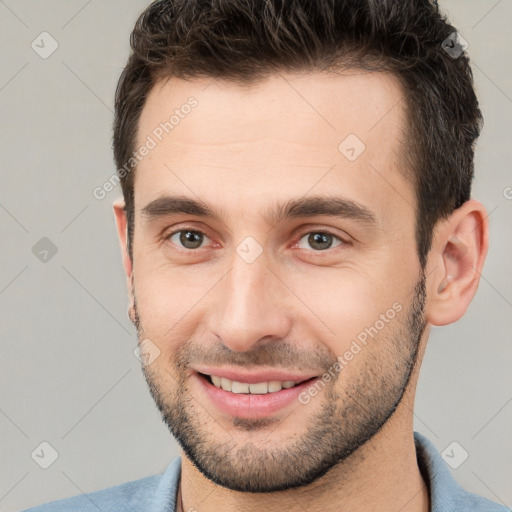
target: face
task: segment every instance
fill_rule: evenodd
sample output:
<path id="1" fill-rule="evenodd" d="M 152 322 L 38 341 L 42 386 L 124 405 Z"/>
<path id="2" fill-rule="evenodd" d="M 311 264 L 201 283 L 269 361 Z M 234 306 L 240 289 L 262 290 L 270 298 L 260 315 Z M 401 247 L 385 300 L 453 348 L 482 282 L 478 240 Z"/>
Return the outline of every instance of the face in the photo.
<path id="1" fill-rule="evenodd" d="M 158 84 L 150 93 L 140 120 L 137 146 L 153 146 L 137 167 L 135 179 L 133 267 L 131 277 L 135 323 L 142 349 L 154 354 L 143 367 L 152 395 L 166 423 L 193 464 L 214 483 L 237 491 L 268 492 L 306 485 L 341 463 L 374 436 L 393 414 L 409 382 L 424 329 L 425 278 L 418 261 L 414 236 L 414 189 L 402 174 L 401 134 L 405 116 L 403 95 L 396 80 L 385 74 L 349 72 L 342 75 L 277 75 L 247 89 L 216 80 L 171 80 Z"/>

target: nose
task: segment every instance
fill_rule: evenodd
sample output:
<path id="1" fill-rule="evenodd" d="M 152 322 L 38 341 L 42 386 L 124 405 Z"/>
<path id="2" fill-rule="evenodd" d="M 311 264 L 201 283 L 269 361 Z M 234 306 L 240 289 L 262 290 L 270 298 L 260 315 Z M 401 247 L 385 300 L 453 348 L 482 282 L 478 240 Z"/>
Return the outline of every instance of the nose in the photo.
<path id="1" fill-rule="evenodd" d="M 208 327 L 210 332 L 218 336 L 225 346 L 234 351 L 248 351 L 254 348 L 260 341 L 269 337 L 285 338 L 291 327 L 291 310 L 292 304 L 290 291 L 279 278 L 276 271 L 271 270 L 267 265 L 267 259 L 263 253 L 254 261 L 249 263 L 235 253 L 232 262 L 231 269 L 217 287 L 214 305 L 208 320 Z"/>

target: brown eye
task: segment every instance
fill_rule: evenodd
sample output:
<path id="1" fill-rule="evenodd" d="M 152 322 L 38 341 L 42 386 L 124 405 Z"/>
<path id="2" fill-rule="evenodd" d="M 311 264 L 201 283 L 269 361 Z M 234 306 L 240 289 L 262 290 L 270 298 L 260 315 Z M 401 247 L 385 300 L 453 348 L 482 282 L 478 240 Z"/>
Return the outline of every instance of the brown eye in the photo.
<path id="1" fill-rule="evenodd" d="M 338 237 L 328 232 L 315 231 L 308 233 L 304 234 L 299 241 L 299 247 L 308 249 L 308 247 L 301 247 L 300 243 L 303 239 L 307 238 L 306 243 L 312 248 L 316 251 L 322 251 L 333 247 L 333 239 L 339 242 L 335 247 L 342 244 L 344 242 Z"/>

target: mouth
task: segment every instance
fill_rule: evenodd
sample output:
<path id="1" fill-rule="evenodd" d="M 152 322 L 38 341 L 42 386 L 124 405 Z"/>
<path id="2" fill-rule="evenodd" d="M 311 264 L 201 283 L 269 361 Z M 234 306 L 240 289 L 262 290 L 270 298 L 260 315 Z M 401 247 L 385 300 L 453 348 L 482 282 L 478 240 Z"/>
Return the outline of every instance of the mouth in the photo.
<path id="1" fill-rule="evenodd" d="M 216 409 L 232 418 L 236 417 L 249 419 L 262 418 L 270 416 L 293 407 L 304 407 L 298 399 L 301 394 L 321 379 L 316 376 L 300 380 L 263 380 L 257 381 L 253 378 L 251 383 L 238 381 L 215 375 L 194 371 L 192 376 L 199 386 L 203 395 Z"/>

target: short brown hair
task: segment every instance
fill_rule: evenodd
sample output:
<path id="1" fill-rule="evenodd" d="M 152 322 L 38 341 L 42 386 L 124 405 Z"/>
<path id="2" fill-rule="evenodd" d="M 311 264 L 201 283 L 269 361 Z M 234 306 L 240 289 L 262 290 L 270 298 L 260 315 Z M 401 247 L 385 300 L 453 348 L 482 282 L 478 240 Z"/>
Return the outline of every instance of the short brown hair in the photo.
<path id="1" fill-rule="evenodd" d="M 374 71 L 389 71 L 399 78 L 405 92 L 409 132 L 404 147 L 416 193 L 416 242 L 420 263 L 423 268 L 431 245 L 434 225 L 469 199 L 474 171 L 474 144 L 480 133 L 482 117 L 474 90 L 472 73 L 467 55 L 446 51 L 445 41 L 453 47 L 458 42 L 455 29 L 440 12 L 437 3 L 426 0 L 183 0 L 157 0 L 150 4 L 138 19 L 130 38 L 132 51 L 116 89 L 113 149 L 124 197 L 128 223 L 128 253 L 133 256 L 134 179 L 135 167 L 129 172 L 123 172 L 135 149 L 139 119 L 149 92 L 157 80 L 166 77 L 188 78 L 213 77 L 248 85 L 280 71 L 334 71 L 349 68 L 361 68 Z"/>

